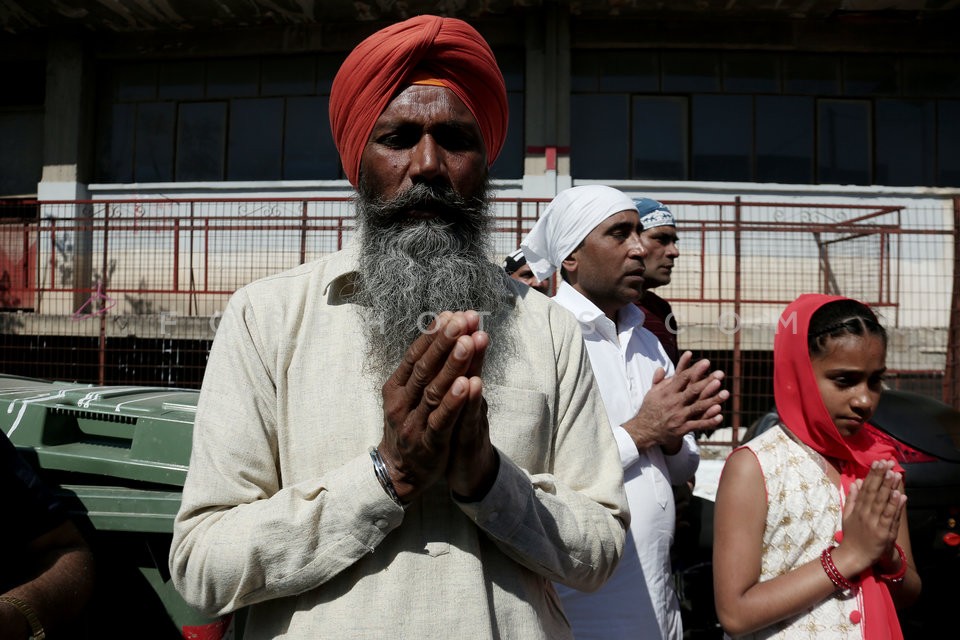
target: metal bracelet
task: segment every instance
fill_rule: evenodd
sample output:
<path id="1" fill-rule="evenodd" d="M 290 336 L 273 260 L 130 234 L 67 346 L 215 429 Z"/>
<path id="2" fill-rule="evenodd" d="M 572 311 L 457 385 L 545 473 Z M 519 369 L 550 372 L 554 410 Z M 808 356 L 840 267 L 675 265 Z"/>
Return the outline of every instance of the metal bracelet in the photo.
<path id="1" fill-rule="evenodd" d="M 0 596 L 0 603 L 6 603 L 16 608 L 26 619 L 30 627 L 33 640 L 46 640 L 45 631 L 34 610 L 28 603 L 18 598 L 11 596 Z"/>
<path id="2" fill-rule="evenodd" d="M 384 461 L 381 456 L 376 446 L 370 446 L 369 453 L 373 462 L 375 475 L 384 490 L 395 503 L 402 508 L 404 506 L 401 502 L 398 494 L 394 486 Z"/>

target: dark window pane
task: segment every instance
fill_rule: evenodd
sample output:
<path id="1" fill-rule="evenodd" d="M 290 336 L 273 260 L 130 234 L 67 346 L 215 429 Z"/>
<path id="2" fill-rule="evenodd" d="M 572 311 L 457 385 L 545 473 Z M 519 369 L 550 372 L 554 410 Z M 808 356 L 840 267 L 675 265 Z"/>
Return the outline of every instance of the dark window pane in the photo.
<path id="1" fill-rule="evenodd" d="M 497 62 L 505 81 L 507 91 L 523 91 L 524 87 L 525 63 L 524 51 L 510 50 L 508 51 L 501 51 L 496 53 Z"/>
<path id="2" fill-rule="evenodd" d="M 283 130 L 284 101 L 280 98 L 268 99 L 240 99 L 231 101 L 228 149 L 228 180 L 277 180 L 281 178 L 281 165 Z"/>
<path id="3" fill-rule="evenodd" d="M 885 56 L 857 56 L 844 59 L 844 94 L 852 96 L 870 96 L 881 95 L 894 96 L 899 94 L 898 67 L 898 62 L 896 58 Z"/>
<path id="4" fill-rule="evenodd" d="M 329 95 L 332 85 L 333 80 L 344 58 L 344 54 L 320 54 L 317 59 L 317 93 L 321 95 Z"/>
<path id="5" fill-rule="evenodd" d="M 575 93 L 581 92 L 586 93 L 591 93 L 599 91 L 601 71 L 601 63 L 600 52 L 591 51 L 573 50 L 571 54 L 571 91 Z"/>
<path id="6" fill-rule="evenodd" d="M 204 63 L 195 61 L 175 62 L 161 64 L 159 69 L 158 88 L 160 99 L 201 99 L 204 95 Z"/>
<path id="7" fill-rule="evenodd" d="M 792 184 L 813 183 L 814 119 L 813 98 L 796 96 L 758 96 L 755 100 L 755 117 L 756 181 L 761 182 L 774 182 Z"/>
<path id="8" fill-rule="evenodd" d="M 708 53 L 677 52 L 662 53 L 662 89 L 664 93 L 694 92 L 703 93 L 720 91 L 720 80 L 718 55 Z"/>
<path id="9" fill-rule="evenodd" d="M 337 179 L 341 177 L 338 153 L 333 142 L 327 117 L 328 109 L 328 97 L 304 97 L 290 98 L 286 100 L 286 115 L 284 153 L 284 178 L 290 180 Z"/>
<path id="10" fill-rule="evenodd" d="M 173 180 L 173 159 L 175 116 L 175 107 L 174 103 L 142 103 L 137 106 L 135 163 L 134 168 L 136 182 L 164 182 Z"/>
<path id="11" fill-rule="evenodd" d="M 898 186 L 934 186 L 935 136 L 935 104 L 930 101 L 879 100 L 875 104 L 876 122 L 876 168 L 875 183 Z"/>
<path id="12" fill-rule="evenodd" d="M 491 168 L 491 175 L 498 178 L 522 178 L 524 170 L 524 120 L 523 116 L 524 96 L 522 92 L 508 92 L 508 99 L 511 117 L 510 117 L 506 139 L 499 156 Z"/>
<path id="13" fill-rule="evenodd" d="M 840 91 L 840 72 L 838 59 L 830 57 L 803 55 L 786 55 L 783 59 L 784 93 L 793 94 L 818 95 L 838 95 Z"/>
<path id="14" fill-rule="evenodd" d="M 630 51 L 607 52 L 601 59 L 600 92 L 634 92 L 655 93 L 659 91 L 658 62 L 656 53 Z"/>
<path id="15" fill-rule="evenodd" d="M 903 62 L 904 93 L 909 96 L 932 97 L 955 97 L 960 96 L 960 57 L 955 56 L 943 56 L 915 58 L 905 58 Z"/>
<path id="16" fill-rule="evenodd" d="M 270 58 L 262 60 L 261 91 L 261 96 L 278 96 L 311 95 L 316 94 L 316 59 L 311 56 L 296 56 L 298 57 Z"/>
<path id="17" fill-rule="evenodd" d="M 724 91 L 731 93 L 780 93 L 779 55 L 766 53 L 726 53 L 723 57 L 723 64 L 724 74 L 723 81 Z"/>
<path id="18" fill-rule="evenodd" d="M 4 88 L 0 93 L 0 106 L 44 106 L 46 82 L 46 63 L 42 60 L 21 60 L 13 64 L 8 62 L 3 64 L 0 70 L 0 80 Z"/>
<path id="19" fill-rule="evenodd" d="M 97 175 L 101 182 L 133 183 L 134 126 L 136 106 L 132 104 L 111 104 L 102 110 L 98 128 Z"/>
<path id="20" fill-rule="evenodd" d="M 43 167 L 43 134 L 44 112 L 39 110 L 21 110 L 6 112 L 0 111 L 0 196 L 36 194 Z"/>
<path id="21" fill-rule="evenodd" d="M 176 169 L 176 181 L 223 181 L 224 169 L 224 152 L 226 136 L 226 104 L 221 102 L 211 103 L 188 103 L 179 105 Z"/>
<path id="22" fill-rule="evenodd" d="M 869 102 L 862 101 L 821 100 L 818 105 L 818 182 L 833 184 L 870 184 L 870 129 Z"/>
<path id="23" fill-rule="evenodd" d="M 497 53 L 497 60 L 506 82 L 509 113 L 510 115 L 506 139 L 497 159 L 491 168 L 491 175 L 498 178 L 521 178 L 524 170 L 524 124 L 525 52 L 516 50 L 509 51 Z"/>
<path id="24" fill-rule="evenodd" d="M 153 63 L 132 63 L 130 64 L 118 64 L 113 69 L 113 79 L 115 100 L 124 102 L 129 101 L 155 100 L 157 96 L 157 65 Z"/>
<path id="25" fill-rule="evenodd" d="M 639 179 L 687 179 L 687 99 L 678 97 L 634 97 L 632 103 L 632 177 Z"/>
<path id="26" fill-rule="evenodd" d="M 258 95 L 259 89 L 259 60 L 254 58 L 245 58 L 230 60 L 212 60 L 207 63 L 206 96 L 212 98 L 254 97 Z"/>
<path id="27" fill-rule="evenodd" d="M 571 171 L 574 178 L 628 179 L 629 96 L 620 94 L 601 94 L 597 95 L 572 95 L 571 100 L 571 122 L 575 123 L 571 133 Z"/>
<path id="28" fill-rule="evenodd" d="M 748 181 L 752 179 L 752 131 L 753 125 L 752 100 L 750 96 L 699 96 L 692 97 L 691 137 L 692 143 L 692 178 L 696 180 L 725 181 Z"/>
<path id="29" fill-rule="evenodd" d="M 938 173 L 937 182 L 938 186 L 960 187 L 960 146 L 957 142 L 960 138 L 960 101 L 952 101 L 940 100 L 938 104 Z"/>

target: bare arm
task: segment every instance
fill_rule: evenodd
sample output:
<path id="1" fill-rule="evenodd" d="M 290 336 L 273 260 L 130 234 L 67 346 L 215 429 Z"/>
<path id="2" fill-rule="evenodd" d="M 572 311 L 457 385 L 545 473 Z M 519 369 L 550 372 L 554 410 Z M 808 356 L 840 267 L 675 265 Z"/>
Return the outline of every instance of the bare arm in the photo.
<path id="1" fill-rule="evenodd" d="M 31 553 L 35 554 L 37 571 L 33 579 L 10 590 L 1 595 L 19 599 L 28 604 L 47 631 L 55 631 L 65 623 L 78 615 L 89 599 L 93 586 L 93 556 L 81 534 L 72 522 L 67 521 L 33 541 L 30 546 Z M 23 639 L 30 637 L 30 628 L 24 615 L 13 605 L 4 602 L 0 607 L 0 640 Z"/>
<path id="2" fill-rule="evenodd" d="M 835 588 L 818 561 L 811 562 L 772 580 L 760 582 L 762 548 L 767 508 L 764 482 L 759 464 L 752 452 L 745 448 L 732 453 L 725 464 L 717 494 L 714 527 L 714 578 L 716 609 L 721 624 L 728 633 L 735 636 L 761 629 L 811 606 L 832 594 Z"/>
<path id="3" fill-rule="evenodd" d="M 714 577 L 716 608 L 722 627 L 732 635 L 740 635 L 761 629 L 805 610 L 833 594 L 836 588 L 824 571 L 819 560 L 813 560 L 771 580 L 760 582 L 762 543 L 767 509 L 763 477 L 758 462 L 750 451 L 742 449 L 733 453 L 725 465 L 718 491 L 714 535 Z M 882 558 L 892 559 L 893 542 L 905 521 L 902 517 L 905 498 L 895 487 L 899 481 L 898 474 L 886 475 L 888 466 L 874 468 L 851 493 L 845 506 L 843 520 L 844 538 L 833 554 L 834 563 L 843 575 L 852 579 Z M 919 579 L 909 567 L 903 584 L 892 591 L 900 591 L 899 600 L 907 603 L 919 593 Z M 912 556 L 908 556 L 908 568 L 912 563 Z"/>

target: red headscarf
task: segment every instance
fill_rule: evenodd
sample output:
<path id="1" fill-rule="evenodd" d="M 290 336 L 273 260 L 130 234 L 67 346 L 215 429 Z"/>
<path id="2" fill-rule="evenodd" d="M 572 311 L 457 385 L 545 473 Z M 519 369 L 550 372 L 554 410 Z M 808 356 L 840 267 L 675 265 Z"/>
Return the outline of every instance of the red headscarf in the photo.
<path id="1" fill-rule="evenodd" d="M 824 456 L 841 461 L 843 484 L 846 489 L 854 479 L 865 477 L 873 461 L 894 458 L 894 449 L 878 440 L 867 430 L 861 429 L 853 436 L 846 438 L 840 435 L 821 398 L 810 360 L 808 345 L 808 331 L 811 318 L 816 311 L 827 303 L 847 299 L 842 297 L 817 294 L 803 294 L 788 306 L 781 316 L 774 343 L 774 391 L 776 407 L 781 420 L 800 440 Z"/>
<path id="2" fill-rule="evenodd" d="M 860 429 L 854 436 L 842 437 L 822 401 L 812 367 L 808 347 L 808 333 L 811 317 L 822 305 L 847 298 L 817 294 L 803 294 L 788 306 L 781 316 L 774 343 L 774 391 L 777 410 L 783 424 L 803 442 L 822 455 L 840 461 L 842 486 L 847 493 L 853 480 L 865 477 L 873 461 L 894 459 L 894 449 L 878 440 L 867 429 Z M 869 640 L 882 639 L 900 640 L 902 636 L 895 609 L 886 584 L 878 580 L 871 568 L 861 575 L 861 588 L 864 605 L 864 633 Z M 898 464 L 895 469 L 902 472 Z"/>
<path id="3" fill-rule="evenodd" d="M 501 149 L 507 132 L 508 106 L 504 80 L 489 45 L 473 27 L 458 19 L 423 15 L 386 27 L 362 41 L 347 57 L 334 79 L 329 102 L 330 124 L 346 175 L 352 185 L 357 186 L 362 153 L 376 120 L 399 91 L 412 83 L 412 76 L 432 78 L 448 88 L 464 103 L 476 119 L 485 143 L 488 164 L 493 164 Z"/>

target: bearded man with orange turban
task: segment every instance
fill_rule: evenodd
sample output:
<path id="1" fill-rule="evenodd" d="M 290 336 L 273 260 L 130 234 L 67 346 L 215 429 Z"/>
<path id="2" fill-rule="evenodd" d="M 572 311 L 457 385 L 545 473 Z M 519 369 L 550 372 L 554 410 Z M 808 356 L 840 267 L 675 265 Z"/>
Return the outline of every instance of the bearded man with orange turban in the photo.
<path id="1" fill-rule="evenodd" d="M 330 124 L 347 177 L 357 189 L 358 239 L 344 251 L 246 286 L 234 295 L 221 321 L 209 360 L 197 412 L 192 456 L 170 554 L 172 581 L 190 604 L 220 615 L 248 606 L 246 638 L 340 638 L 570 638 L 552 581 L 592 591 L 609 577 L 622 553 L 628 520 L 619 459 L 575 320 L 559 307 L 507 276 L 489 258 L 488 169 L 503 145 L 508 121 L 504 82 L 489 46 L 473 28 L 460 20 L 422 16 L 386 28 L 361 43 L 346 59 L 332 84 Z"/>

